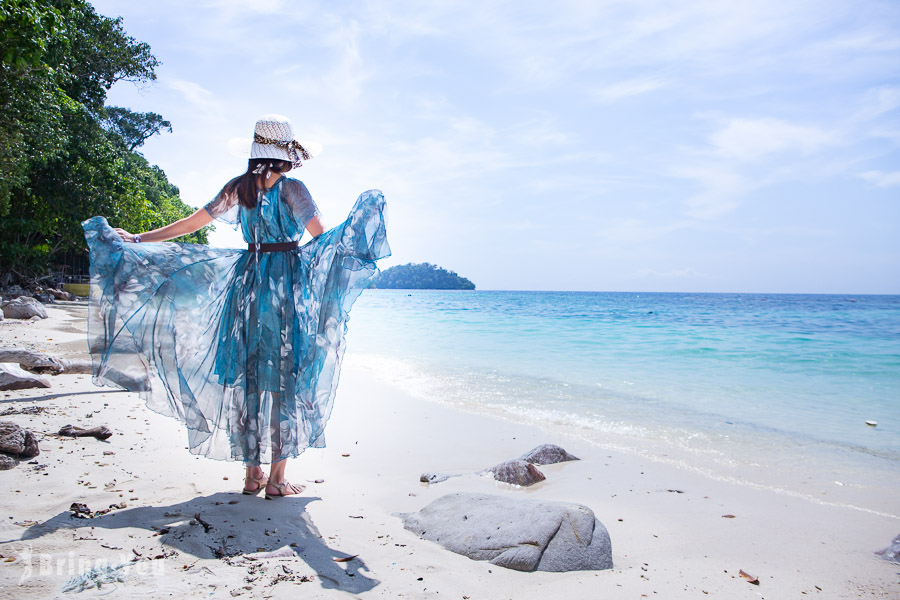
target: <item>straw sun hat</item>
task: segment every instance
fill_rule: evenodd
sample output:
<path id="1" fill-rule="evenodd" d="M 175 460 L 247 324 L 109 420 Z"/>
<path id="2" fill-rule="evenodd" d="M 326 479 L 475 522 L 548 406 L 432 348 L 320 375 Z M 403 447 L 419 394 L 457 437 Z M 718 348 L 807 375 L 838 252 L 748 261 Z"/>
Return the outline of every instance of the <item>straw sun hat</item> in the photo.
<path id="1" fill-rule="evenodd" d="M 321 146 L 315 142 L 301 142 L 295 139 L 293 129 L 289 119 L 281 115 L 269 114 L 262 117 L 256 122 L 253 139 L 239 138 L 230 141 L 229 146 L 233 154 L 252 159 L 261 159 L 270 158 L 291 162 L 294 167 L 301 167 L 302 161 L 311 159 L 321 151 Z"/>

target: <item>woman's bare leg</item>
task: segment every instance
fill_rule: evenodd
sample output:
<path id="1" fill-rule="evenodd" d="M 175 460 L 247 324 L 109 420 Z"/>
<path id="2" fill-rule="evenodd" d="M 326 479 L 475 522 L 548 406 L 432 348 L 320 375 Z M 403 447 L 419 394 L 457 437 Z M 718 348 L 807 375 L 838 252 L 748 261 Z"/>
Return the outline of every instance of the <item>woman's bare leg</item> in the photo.
<path id="1" fill-rule="evenodd" d="M 267 481 L 263 470 L 261 466 L 247 466 L 246 468 L 244 486 L 244 491 L 249 492 L 256 492 L 265 485 Z"/>
<path id="2" fill-rule="evenodd" d="M 266 493 L 274 496 L 283 495 L 293 495 L 301 493 L 305 488 L 303 486 L 286 483 L 285 477 L 286 459 L 281 461 L 272 463 L 269 475 L 269 480 L 266 486 Z M 284 487 L 276 487 L 275 483 L 280 486 Z"/>

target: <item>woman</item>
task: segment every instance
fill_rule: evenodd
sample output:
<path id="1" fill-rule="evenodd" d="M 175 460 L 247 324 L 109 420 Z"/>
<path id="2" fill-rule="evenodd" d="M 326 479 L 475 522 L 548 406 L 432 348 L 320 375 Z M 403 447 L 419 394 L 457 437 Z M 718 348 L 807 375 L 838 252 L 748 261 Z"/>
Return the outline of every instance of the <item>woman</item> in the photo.
<path id="1" fill-rule="evenodd" d="M 257 122 L 247 172 L 227 183 L 213 200 L 190 216 L 165 227 L 139 234 L 111 228 L 102 216 L 83 222 L 91 259 L 91 290 L 89 336 L 96 385 L 118 385 L 141 394 L 150 408 L 186 422 L 191 453 L 246 463 L 245 494 L 264 492 L 267 499 L 300 493 L 304 488 L 287 482 L 284 471 L 287 457 L 296 457 L 308 447 L 324 447 L 323 429 L 330 414 L 338 380 L 349 309 L 377 272 L 375 261 L 390 254 L 385 232 L 383 195 L 375 189 L 361 194 L 345 222 L 326 232 L 317 208 L 303 183 L 283 175 L 311 157 L 295 139 L 288 119 L 269 114 Z M 241 227 L 248 250 L 221 249 L 189 244 L 156 244 L 200 229 L 215 219 Z M 304 229 L 315 238 L 299 248 Z M 272 462 L 267 478 L 260 464 Z"/>

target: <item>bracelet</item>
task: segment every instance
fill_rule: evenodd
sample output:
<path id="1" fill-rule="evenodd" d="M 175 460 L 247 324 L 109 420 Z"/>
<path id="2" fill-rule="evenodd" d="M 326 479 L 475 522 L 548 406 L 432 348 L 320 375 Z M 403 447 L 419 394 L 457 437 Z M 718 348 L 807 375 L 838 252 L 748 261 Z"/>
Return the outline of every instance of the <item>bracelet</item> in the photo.
<path id="1" fill-rule="evenodd" d="M 133 236 L 133 242 L 136 243 L 141 243 L 141 236 L 140 234 L 136 234 L 134 235 Z"/>

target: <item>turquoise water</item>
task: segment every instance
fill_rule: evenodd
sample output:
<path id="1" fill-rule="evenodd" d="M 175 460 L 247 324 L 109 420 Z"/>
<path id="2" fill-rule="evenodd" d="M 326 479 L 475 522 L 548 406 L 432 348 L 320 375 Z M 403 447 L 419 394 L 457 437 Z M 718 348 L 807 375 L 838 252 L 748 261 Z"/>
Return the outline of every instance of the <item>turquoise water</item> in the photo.
<path id="1" fill-rule="evenodd" d="M 710 474 L 900 515 L 896 492 L 900 490 L 900 296 L 627 293 L 475 292 L 368 290 L 355 305 L 348 339 L 350 356 L 416 396 L 576 435 L 595 444 L 635 452 Z"/>

